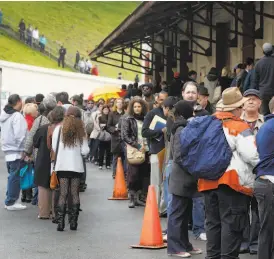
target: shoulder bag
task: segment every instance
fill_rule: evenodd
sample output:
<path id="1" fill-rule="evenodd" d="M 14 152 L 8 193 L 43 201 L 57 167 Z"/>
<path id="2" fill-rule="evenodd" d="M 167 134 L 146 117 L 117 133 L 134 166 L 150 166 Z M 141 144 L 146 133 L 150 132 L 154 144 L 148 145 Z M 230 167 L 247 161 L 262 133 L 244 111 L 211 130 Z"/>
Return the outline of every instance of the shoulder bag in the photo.
<path id="1" fill-rule="evenodd" d="M 129 164 L 134 165 L 139 165 L 145 162 L 145 153 L 141 151 L 140 152 L 137 148 L 130 146 L 132 145 L 126 144 L 127 148 L 127 159 Z"/>
<path id="2" fill-rule="evenodd" d="M 54 190 L 55 189 L 58 187 L 59 183 L 56 171 L 55 170 L 56 163 L 58 154 L 60 139 L 61 131 L 62 130 L 60 126 L 60 129 L 58 135 L 56 151 L 54 162 L 53 164 L 53 168 L 50 179 L 50 189 Z"/>

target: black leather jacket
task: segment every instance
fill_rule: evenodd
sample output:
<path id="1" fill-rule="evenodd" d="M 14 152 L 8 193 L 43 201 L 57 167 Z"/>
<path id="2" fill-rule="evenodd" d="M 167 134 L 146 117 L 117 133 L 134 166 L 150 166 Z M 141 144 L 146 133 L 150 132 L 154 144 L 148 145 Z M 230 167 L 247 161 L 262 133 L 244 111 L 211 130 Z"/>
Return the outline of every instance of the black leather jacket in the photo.
<path id="1" fill-rule="evenodd" d="M 136 148 L 138 148 L 138 132 L 137 123 L 133 116 L 127 116 L 129 117 L 125 118 L 122 124 L 121 137 L 124 142 Z"/>

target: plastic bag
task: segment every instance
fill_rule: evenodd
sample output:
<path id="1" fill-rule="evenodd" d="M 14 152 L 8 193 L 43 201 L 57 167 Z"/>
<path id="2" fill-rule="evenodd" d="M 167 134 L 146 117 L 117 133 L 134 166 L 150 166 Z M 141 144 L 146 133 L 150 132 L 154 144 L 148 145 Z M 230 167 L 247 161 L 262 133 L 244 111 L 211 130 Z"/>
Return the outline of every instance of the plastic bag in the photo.
<path id="1" fill-rule="evenodd" d="M 29 163 L 24 166 L 24 167 L 20 169 L 20 186 L 21 190 L 24 190 L 29 189 L 34 187 L 34 168 L 32 163 Z"/>

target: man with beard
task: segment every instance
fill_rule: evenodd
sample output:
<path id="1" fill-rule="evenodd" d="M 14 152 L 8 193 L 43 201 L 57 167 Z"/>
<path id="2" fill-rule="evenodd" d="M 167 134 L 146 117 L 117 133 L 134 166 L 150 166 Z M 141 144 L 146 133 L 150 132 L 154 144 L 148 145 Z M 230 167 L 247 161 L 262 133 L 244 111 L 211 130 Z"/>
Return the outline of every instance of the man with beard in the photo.
<path id="1" fill-rule="evenodd" d="M 205 231 L 204 222 L 205 224 L 204 199 L 202 195 L 203 194 L 198 194 L 192 199 L 193 201 L 192 219 L 193 223 L 193 233 L 196 239 L 200 240 L 205 241 L 207 240 Z M 182 96 L 185 101 L 187 101 L 193 106 L 194 110 L 194 116 L 200 116 L 209 115 L 208 111 L 204 110 L 200 104 L 198 102 L 198 87 L 196 83 L 192 81 L 190 81 L 185 83 L 183 87 Z"/>
<path id="2" fill-rule="evenodd" d="M 146 101 L 150 107 L 155 101 L 155 98 L 154 98 L 152 90 L 153 90 L 153 84 L 151 83 L 148 83 L 141 85 L 142 93 L 142 99 Z"/>

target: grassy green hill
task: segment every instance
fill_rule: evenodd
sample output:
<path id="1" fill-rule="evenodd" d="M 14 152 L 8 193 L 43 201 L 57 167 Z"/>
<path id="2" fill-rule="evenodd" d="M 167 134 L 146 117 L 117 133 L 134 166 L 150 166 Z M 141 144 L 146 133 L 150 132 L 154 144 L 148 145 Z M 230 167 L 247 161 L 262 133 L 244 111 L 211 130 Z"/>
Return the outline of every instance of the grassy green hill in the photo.
<path id="1" fill-rule="evenodd" d="M 38 52 L 31 49 L 24 44 L 10 37 L 4 33 L 0 31 L 0 44 L 1 48 L 0 55 L 0 59 L 9 61 L 14 62 L 26 64 L 37 66 L 42 66 L 48 68 L 50 68 L 59 69 L 56 62 L 46 57 L 42 54 Z M 68 68 L 65 68 L 66 71 L 72 71 Z"/>
<path id="2" fill-rule="evenodd" d="M 74 54 L 78 49 L 81 55 L 87 57 L 87 53 L 93 49 L 97 45 L 131 13 L 141 2 L 82 2 L 80 1 L 70 2 L 9 2 L 1 1 L 1 8 L 5 17 L 10 20 L 12 24 L 16 28 L 21 18 L 25 19 L 26 25 L 31 24 L 39 29 L 41 35 L 43 34 L 51 40 L 64 45 L 66 47 L 69 54 Z M 102 75 L 116 78 L 120 69 L 98 64 L 100 74 Z M 134 73 L 123 71 L 124 78 L 130 79 L 134 79 Z M 5 53 L 3 59 L 9 60 L 9 57 Z M 4 47 L 9 48 L 8 45 Z M 40 65 L 43 66 L 42 62 Z"/>

